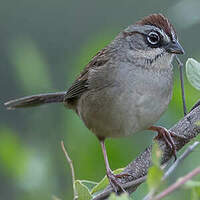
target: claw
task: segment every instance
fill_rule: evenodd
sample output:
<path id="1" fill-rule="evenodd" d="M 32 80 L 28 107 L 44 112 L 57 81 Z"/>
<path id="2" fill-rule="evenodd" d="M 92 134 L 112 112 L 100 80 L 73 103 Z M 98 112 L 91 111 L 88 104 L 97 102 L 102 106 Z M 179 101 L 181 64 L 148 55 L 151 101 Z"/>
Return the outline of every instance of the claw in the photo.
<path id="1" fill-rule="evenodd" d="M 116 174 L 118 175 L 113 174 L 113 173 L 110 169 L 107 173 L 107 176 L 109 180 L 110 184 L 112 187 L 115 193 L 116 193 L 120 190 L 119 189 L 126 193 L 126 191 L 118 180 L 118 178 L 119 178 L 125 175 L 126 176 L 128 175 L 126 174 Z"/>
<path id="2" fill-rule="evenodd" d="M 129 173 L 121 173 L 114 176 L 118 177 L 116 178 L 121 178 L 131 176 L 133 176 Z"/>
<path id="3" fill-rule="evenodd" d="M 155 138 L 155 139 L 160 138 L 164 138 L 164 139 L 166 143 L 170 148 L 175 159 L 175 160 L 177 159 L 176 152 L 176 147 L 172 138 L 173 137 L 177 135 L 171 131 L 168 131 L 166 128 L 158 126 L 159 127 L 155 126 L 151 126 L 149 129 L 150 130 L 158 132 L 158 134 Z"/>

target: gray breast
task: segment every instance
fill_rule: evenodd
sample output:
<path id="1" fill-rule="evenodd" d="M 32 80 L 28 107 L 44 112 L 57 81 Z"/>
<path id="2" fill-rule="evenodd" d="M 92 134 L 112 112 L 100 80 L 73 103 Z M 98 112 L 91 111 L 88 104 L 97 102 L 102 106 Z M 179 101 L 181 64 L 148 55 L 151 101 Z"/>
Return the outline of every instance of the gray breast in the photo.
<path id="1" fill-rule="evenodd" d="M 171 98 L 172 84 L 172 72 L 155 72 L 144 69 L 122 64 L 124 66 L 119 66 L 117 69 L 113 67 L 112 71 L 107 71 L 104 73 L 94 72 L 90 81 L 92 86 L 96 85 L 95 87 L 91 87 L 89 91 L 82 95 L 78 103 L 78 111 L 81 118 L 85 124 L 93 133 L 99 137 L 116 137 L 125 136 L 142 130 L 147 128 L 157 121 L 166 109 Z"/>

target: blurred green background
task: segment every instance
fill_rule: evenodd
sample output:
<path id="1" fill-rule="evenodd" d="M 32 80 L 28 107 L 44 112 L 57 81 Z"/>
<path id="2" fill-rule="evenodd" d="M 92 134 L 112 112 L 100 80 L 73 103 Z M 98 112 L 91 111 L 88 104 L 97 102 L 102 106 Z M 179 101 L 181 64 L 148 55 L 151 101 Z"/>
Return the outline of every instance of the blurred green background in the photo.
<path id="1" fill-rule="evenodd" d="M 117 0 L 103 0 L 99 1 L 89 0 L 28 0 L 8 1 L 1 1 L 0 12 L 0 86 L 1 92 L 0 119 L 0 200 L 19 200 L 51 199 L 53 194 L 62 199 L 72 199 L 73 195 L 70 169 L 60 146 L 60 141 L 63 139 L 74 164 L 77 179 L 85 179 L 98 181 L 106 174 L 100 146 L 95 136 L 90 133 L 73 111 L 65 109 L 63 105 L 48 105 L 27 109 L 8 111 L 3 107 L 2 103 L 10 99 L 38 93 L 62 91 L 66 90 L 95 53 L 111 41 L 122 29 L 149 14 L 160 12 L 167 16 L 176 28 L 180 42 L 185 49 L 186 54 L 180 58 L 184 63 L 188 57 L 192 57 L 200 61 L 199 35 L 200 31 L 200 0 L 185 0 L 163 1 L 157 0 L 145 1 L 127 0 L 123 1 Z M 107 145 L 108 153 L 112 169 L 125 166 L 151 143 L 154 133 L 145 132 L 125 138 L 108 140 Z M 158 123 L 168 128 L 178 121 L 183 115 L 180 88 L 180 83 L 176 63 L 174 63 L 175 69 L 173 98 L 167 111 Z M 199 147 L 184 162 L 176 171 L 169 182 L 186 173 L 200 164 Z M 187 105 L 189 109 L 200 97 L 200 94 L 185 81 Z M 185 200 L 190 198 L 190 192 L 181 190 L 174 193 L 165 199 L 180 199 Z M 141 199 L 147 191 L 147 187 L 144 183 L 134 194 L 135 199 Z"/>

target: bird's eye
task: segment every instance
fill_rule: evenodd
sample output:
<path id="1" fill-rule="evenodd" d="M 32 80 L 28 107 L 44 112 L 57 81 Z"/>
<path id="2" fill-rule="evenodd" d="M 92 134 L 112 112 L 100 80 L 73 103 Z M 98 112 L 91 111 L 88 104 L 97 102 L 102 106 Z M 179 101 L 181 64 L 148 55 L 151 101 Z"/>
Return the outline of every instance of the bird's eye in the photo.
<path id="1" fill-rule="evenodd" d="M 150 32 L 147 36 L 147 42 L 151 45 L 157 45 L 160 41 L 160 37 L 158 33 L 154 32 Z"/>

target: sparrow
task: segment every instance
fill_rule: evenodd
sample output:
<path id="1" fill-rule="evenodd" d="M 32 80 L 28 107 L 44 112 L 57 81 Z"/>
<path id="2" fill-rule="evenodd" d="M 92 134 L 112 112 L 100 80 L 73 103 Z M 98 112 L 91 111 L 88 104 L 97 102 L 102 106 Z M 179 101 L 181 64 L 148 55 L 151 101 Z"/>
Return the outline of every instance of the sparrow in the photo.
<path id="1" fill-rule="evenodd" d="M 124 137 L 147 129 L 158 132 L 158 137 L 163 137 L 171 149 L 172 154 L 176 155 L 176 150 L 173 141 L 173 133 L 162 127 L 153 125 L 161 116 L 165 112 L 172 97 L 173 77 L 173 69 L 172 62 L 175 54 L 183 54 L 184 50 L 179 43 L 175 29 L 166 17 L 161 14 L 152 14 L 127 27 L 118 34 L 110 44 L 97 53 L 87 65 L 67 91 L 55 93 L 40 94 L 9 101 L 4 104 L 8 109 L 36 106 L 49 103 L 63 103 L 67 109 L 73 109 L 89 130 L 97 137 L 100 142 L 104 158 L 107 176 L 111 185 L 116 193 L 119 190 L 125 190 L 117 179 L 128 174 L 114 175 L 110 168 L 105 145 L 105 138 L 111 138 Z"/>

